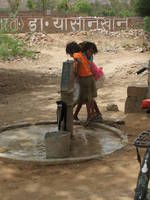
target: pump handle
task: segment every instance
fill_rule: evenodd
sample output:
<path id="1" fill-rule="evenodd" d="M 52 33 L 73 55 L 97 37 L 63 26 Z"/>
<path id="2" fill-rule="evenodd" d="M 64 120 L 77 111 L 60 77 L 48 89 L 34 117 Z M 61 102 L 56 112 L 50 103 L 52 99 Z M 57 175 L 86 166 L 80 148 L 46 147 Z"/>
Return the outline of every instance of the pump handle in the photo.
<path id="1" fill-rule="evenodd" d="M 146 70 L 147 70 L 147 67 L 143 67 L 143 68 L 139 70 L 136 72 L 137 74 L 138 75 L 142 73 Z"/>

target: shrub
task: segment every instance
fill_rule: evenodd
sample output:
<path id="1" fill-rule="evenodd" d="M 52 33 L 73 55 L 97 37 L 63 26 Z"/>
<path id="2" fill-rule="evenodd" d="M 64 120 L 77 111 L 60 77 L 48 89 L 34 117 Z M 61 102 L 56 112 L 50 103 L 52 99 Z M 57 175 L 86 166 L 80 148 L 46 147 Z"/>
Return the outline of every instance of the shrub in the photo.
<path id="1" fill-rule="evenodd" d="M 0 33 L 0 58 L 6 60 L 7 60 L 11 57 L 18 57 L 16 56 L 23 57 L 33 57 L 33 55 L 36 54 L 32 51 L 27 50 L 25 47 L 25 46 L 24 42 L 17 39 L 15 39 L 12 37 L 6 34 Z"/>
<path id="2" fill-rule="evenodd" d="M 150 0 L 137 0 L 136 5 L 136 9 L 137 13 L 144 17 L 145 16 L 150 16 Z"/>
<path id="3" fill-rule="evenodd" d="M 90 16 L 92 9 L 92 7 L 90 3 L 86 0 L 76 0 L 74 3 L 72 8 L 73 10 L 74 11 L 78 13 L 80 13 L 89 14 Z"/>
<path id="4" fill-rule="evenodd" d="M 133 13 L 131 11 L 124 9 L 126 10 L 122 10 L 120 13 L 120 17 L 129 17 L 133 16 Z"/>
<path id="5" fill-rule="evenodd" d="M 33 0 L 27 0 L 27 1 L 26 5 L 29 10 L 34 10 L 36 7 L 35 1 L 34 3 Z"/>
<path id="6" fill-rule="evenodd" d="M 99 14 L 102 16 L 115 16 L 115 13 L 113 9 L 109 8 L 104 8 L 106 9 L 103 8 L 100 12 Z"/>
<path id="7" fill-rule="evenodd" d="M 145 17 L 144 20 L 144 30 L 148 32 L 150 32 L 150 17 Z"/>
<path id="8" fill-rule="evenodd" d="M 68 6 L 68 0 L 59 0 L 61 1 L 57 1 L 56 6 L 57 10 L 60 11 L 64 11 L 62 12 L 66 11 L 64 12 L 68 11 L 69 7 Z"/>

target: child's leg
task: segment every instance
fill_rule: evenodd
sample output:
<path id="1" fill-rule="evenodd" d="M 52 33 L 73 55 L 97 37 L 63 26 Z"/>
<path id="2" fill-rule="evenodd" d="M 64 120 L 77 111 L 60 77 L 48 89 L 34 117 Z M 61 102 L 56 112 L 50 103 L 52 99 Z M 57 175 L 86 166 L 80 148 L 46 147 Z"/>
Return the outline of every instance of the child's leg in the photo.
<path id="1" fill-rule="evenodd" d="M 95 120 L 99 120 L 97 121 L 101 122 L 103 121 L 103 119 L 102 115 L 99 109 L 95 100 L 94 101 L 94 106 L 96 113 L 96 114 Z"/>
<path id="2" fill-rule="evenodd" d="M 87 122 L 90 118 L 91 116 L 91 102 L 87 102 L 86 104 L 87 114 Z"/>
<path id="3" fill-rule="evenodd" d="M 90 102 L 86 104 L 87 110 L 87 119 L 92 119 L 94 117 L 95 113 L 94 104 L 93 100 L 91 101 Z"/>
<path id="4" fill-rule="evenodd" d="M 94 118 L 94 112 L 95 114 L 94 108 L 94 104 L 93 99 L 92 101 L 86 104 L 87 110 L 87 120 L 86 125 L 88 125 L 90 121 L 92 121 Z"/>
<path id="5" fill-rule="evenodd" d="M 79 111 L 80 112 L 82 105 L 80 102 L 79 105 L 78 103 L 75 111 L 75 112 L 73 116 L 74 120 L 79 120 L 78 115 Z"/>
<path id="6" fill-rule="evenodd" d="M 95 109 L 94 104 L 94 100 L 92 100 L 90 104 L 90 118 L 94 117 L 95 115 Z"/>
<path id="7" fill-rule="evenodd" d="M 95 100 L 93 100 L 94 108 L 96 112 L 97 115 L 102 115 Z"/>

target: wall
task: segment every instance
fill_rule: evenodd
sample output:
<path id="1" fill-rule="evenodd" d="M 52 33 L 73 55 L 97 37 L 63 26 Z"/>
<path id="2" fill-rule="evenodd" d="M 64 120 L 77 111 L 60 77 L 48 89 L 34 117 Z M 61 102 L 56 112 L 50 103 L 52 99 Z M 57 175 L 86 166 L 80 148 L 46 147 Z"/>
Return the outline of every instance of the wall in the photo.
<path id="1" fill-rule="evenodd" d="M 83 31 L 96 30 L 100 30 L 105 32 L 108 31 L 113 31 L 124 30 L 133 28 L 142 27 L 143 19 L 141 18 L 120 18 L 112 17 L 114 18 L 106 17 L 69 17 L 71 16 L 65 17 L 47 15 L 43 15 L 45 16 L 39 14 L 34 16 L 35 15 L 29 15 L 23 14 L 15 18 L 10 18 L 6 15 L 0 16 L 0 30 L 2 29 L 8 31 L 15 31 L 23 33 L 24 32 L 40 32 L 53 33 L 70 32 Z"/>

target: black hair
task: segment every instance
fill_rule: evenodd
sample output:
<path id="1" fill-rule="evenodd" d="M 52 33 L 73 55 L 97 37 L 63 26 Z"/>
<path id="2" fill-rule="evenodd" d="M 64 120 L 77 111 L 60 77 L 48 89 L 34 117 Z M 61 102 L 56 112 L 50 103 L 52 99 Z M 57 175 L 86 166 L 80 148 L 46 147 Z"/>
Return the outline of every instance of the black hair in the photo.
<path id="1" fill-rule="evenodd" d="M 80 46 L 75 42 L 74 41 L 69 43 L 66 45 L 66 54 L 70 54 L 71 55 L 75 53 L 82 51 L 81 50 Z"/>
<path id="2" fill-rule="evenodd" d="M 93 54 L 99 53 L 98 52 L 98 50 L 96 44 L 92 42 L 86 41 L 79 43 L 79 45 L 81 49 L 82 52 L 86 52 L 88 50 L 92 49 L 93 50 Z"/>
<path id="3" fill-rule="evenodd" d="M 82 53 L 83 51 L 84 53 L 85 45 L 87 42 L 88 41 L 84 41 L 80 43 L 79 44 L 79 45 L 81 49 Z"/>

